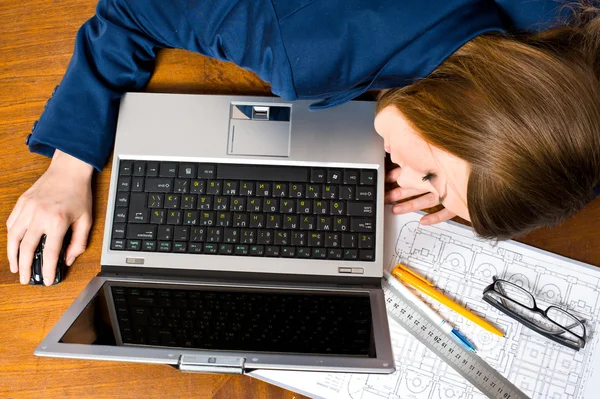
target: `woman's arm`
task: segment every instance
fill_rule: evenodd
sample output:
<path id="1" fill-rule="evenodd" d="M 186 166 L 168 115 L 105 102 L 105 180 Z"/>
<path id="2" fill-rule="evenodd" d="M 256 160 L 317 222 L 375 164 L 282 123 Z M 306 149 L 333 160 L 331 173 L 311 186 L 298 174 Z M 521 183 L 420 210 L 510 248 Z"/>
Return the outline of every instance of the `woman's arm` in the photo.
<path id="1" fill-rule="evenodd" d="M 150 79 L 157 49 L 164 47 L 183 47 L 194 48 L 191 34 L 184 17 L 180 2 L 165 0 L 126 1 L 122 0 L 101 0 L 97 7 L 97 13 L 81 27 L 77 35 L 74 52 L 66 73 L 35 127 L 33 133 L 28 142 L 31 151 L 50 156 L 58 149 L 92 165 L 97 171 L 102 169 L 112 149 L 119 101 L 124 92 L 142 89 Z"/>

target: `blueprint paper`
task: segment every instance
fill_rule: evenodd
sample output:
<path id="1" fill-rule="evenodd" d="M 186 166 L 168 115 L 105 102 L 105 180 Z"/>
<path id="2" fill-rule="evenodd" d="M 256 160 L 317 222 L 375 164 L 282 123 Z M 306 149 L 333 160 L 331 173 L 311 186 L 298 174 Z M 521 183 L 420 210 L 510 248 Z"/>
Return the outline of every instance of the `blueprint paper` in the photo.
<path id="1" fill-rule="evenodd" d="M 600 334 L 595 333 L 600 330 L 600 269 L 511 241 L 495 243 L 478 239 L 470 229 L 452 222 L 447 222 L 432 226 L 420 226 L 419 221 L 422 213 L 393 216 L 387 208 L 386 212 L 385 245 L 385 269 L 390 270 L 399 262 L 404 263 L 431 281 L 449 296 L 485 318 L 505 332 L 506 338 L 493 335 L 433 300 L 427 300 L 435 310 L 463 333 L 476 347 L 479 355 L 531 398 L 575 399 L 600 397 Z M 390 327 L 397 371 L 389 375 L 258 370 L 249 375 L 314 398 L 383 399 L 479 399 L 485 396 L 390 318 Z M 496 310 L 481 299 L 483 289 L 491 283 L 494 275 L 522 285 L 533 293 L 539 308 L 555 305 L 565 308 L 586 321 L 588 337 L 585 348 L 577 352 L 546 339 Z"/>

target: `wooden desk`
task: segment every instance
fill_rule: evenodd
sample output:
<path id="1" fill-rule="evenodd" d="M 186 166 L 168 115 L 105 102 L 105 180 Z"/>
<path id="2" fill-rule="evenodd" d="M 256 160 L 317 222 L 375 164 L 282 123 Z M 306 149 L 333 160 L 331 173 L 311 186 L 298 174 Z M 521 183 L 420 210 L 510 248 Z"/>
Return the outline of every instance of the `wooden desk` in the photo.
<path id="1" fill-rule="evenodd" d="M 17 275 L 10 274 L 6 253 L 6 221 L 17 199 L 47 168 L 49 159 L 29 153 L 24 141 L 34 122 L 39 116 L 54 87 L 59 84 L 72 52 L 76 31 L 83 22 L 93 15 L 96 2 L 92 0 L 45 1 L 41 0 L 3 0 L 0 4 L 0 218 L 0 258 L 0 397 L 7 398 L 255 398 L 291 399 L 304 397 L 249 377 L 193 374 L 183 373 L 167 366 L 80 361 L 35 357 L 32 352 L 88 282 L 98 273 L 109 177 L 109 169 L 97 175 L 94 187 L 94 226 L 91 232 L 88 249 L 76 262 L 65 281 L 56 287 L 20 286 Z M 196 93 L 271 95 L 269 87 L 255 76 L 234 66 L 214 61 L 201 56 L 180 51 L 165 51 L 160 54 L 157 71 L 148 87 L 148 91 Z"/>
<path id="2" fill-rule="evenodd" d="M 17 276 L 10 273 L 6 256 L 6 221 L 17 199 L 47 168 L 49 159 L 29 153 L 24 141 L 53 89 L 60 81 L 71 55 L 75 34 L 80 25 L 94 13 L 95 0 L 21 0 L 3 0 L 0 4 L 0 219 L 0 332 L 0 398 L 59 398 L 66 397 L 99 398 L 169 398 L 174 397 L 227 398 L 303 398 L 298 395 L 245 376 L 230 376 L 186 374 L 165 366 L 67 360 L 34 357 L 33 351 L 78 294 L 98 271 L 104 224 L 109 170 L 97 175 L 94 185 L 94 221 L 87 251 L 77 260 L 66 280 L 57 287 L 40 287 L 20 286 Z M 169 50 L 160 53 L 157 70 L 149 86 L 148 91 L 170 92 L 269 95 L 269 87 L 255 76 L 236 67 L 185 52 Z M 596 200 L 574 218 L 561 226 L 532 233 L 520 241 L 566 256 L 600 266 L 600 200 Z"/>

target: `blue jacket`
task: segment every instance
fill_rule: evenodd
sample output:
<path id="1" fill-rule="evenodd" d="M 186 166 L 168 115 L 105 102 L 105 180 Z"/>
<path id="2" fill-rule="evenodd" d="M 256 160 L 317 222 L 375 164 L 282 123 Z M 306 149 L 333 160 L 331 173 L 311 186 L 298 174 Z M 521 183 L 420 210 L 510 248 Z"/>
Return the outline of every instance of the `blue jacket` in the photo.
<path id="1" fill-rule="evenodd" d="M 552 0 L 210 0 L 101 0 L 93 17 L 82 26 L 77 35 L 74 53 L 65 75 L 27 140 L 30 150 L 50 157 L 57 148 L 101 169 L 112 151 L 119 100 L 123 92 L 143 90 L 151 75 L 157 50 L 164 47 L 181 48 L 235 63 L 256 73 L 271 85 L 273 93 L 287 100 L 316 99 L 313 109 L 331 107 L 350 100 L 367 90 L 404 86 L 428 74 L 467 41 L 485 32 L 509 32 L 515 30 L 541 30 L 557 24 L 560 4 Z"/>

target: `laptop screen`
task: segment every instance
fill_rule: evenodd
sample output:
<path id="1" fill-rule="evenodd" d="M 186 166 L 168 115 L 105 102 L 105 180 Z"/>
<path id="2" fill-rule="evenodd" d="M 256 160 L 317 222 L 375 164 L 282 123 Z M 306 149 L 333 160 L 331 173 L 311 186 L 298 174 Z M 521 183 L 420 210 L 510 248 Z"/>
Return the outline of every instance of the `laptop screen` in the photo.
<path id="1" fill-rule="evenodd" d="M 371 358 L 376 357 L 372 326 L 371 303 L 368 293 L 322 291 L 316 290 L 285 290 L 236 288 L 189 285 L 138 283 L 105 283 L 93 299 L 61 338 L 60 342 L 68 343 L 139 347 L 169 347 L 202 350 L 236 351 L 354 356 Z"/>

